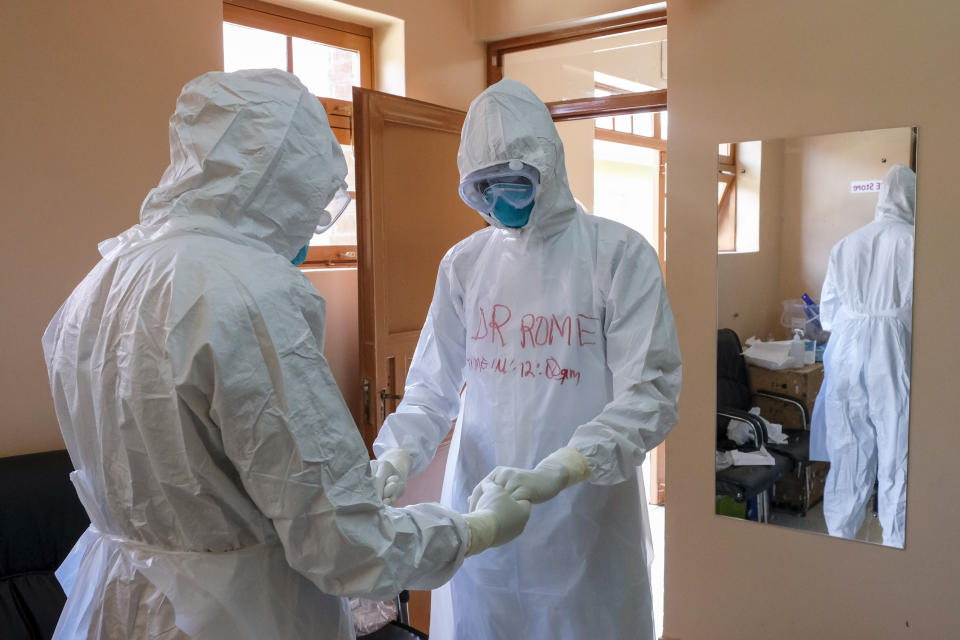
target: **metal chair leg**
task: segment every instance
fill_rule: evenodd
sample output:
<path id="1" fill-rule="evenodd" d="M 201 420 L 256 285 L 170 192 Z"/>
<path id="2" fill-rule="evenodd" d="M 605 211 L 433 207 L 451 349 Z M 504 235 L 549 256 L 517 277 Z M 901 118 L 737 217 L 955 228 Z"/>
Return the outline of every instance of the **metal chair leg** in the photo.
<path id="1" fill-rule="evenodd" d="M 398 621 L 402 624 L 409 625 L 409 611 L 408 604 L 410 597 L 409 591 L 405 590 L 398 593 L 397 601 Z"/>

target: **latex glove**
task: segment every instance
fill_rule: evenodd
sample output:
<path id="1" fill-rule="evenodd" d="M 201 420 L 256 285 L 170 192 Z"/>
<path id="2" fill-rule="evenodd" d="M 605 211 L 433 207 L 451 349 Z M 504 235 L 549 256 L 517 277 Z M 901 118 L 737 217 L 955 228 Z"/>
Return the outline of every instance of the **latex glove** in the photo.
<path id="1" fill-rule="evenodd" d="M 371 470 L 377 494 L 385 504 L 392 505 L 401 497 L 405 490 L 407 478 L 411 464 L 410 454 L 402 449 L 389 449 L 378 458 L 370 461 Z"/>
<path id="2" fill-rule="evenodd" d="M 483 479 L 501 486 L 517 500 L 526 500 L 535 504 L 545 502 L 553 498 L 563 490 L 586 479 L 590 472 L 589 465 L 586 459 L 577 449 L 570 447 L 563 447 L 545 458 L 532 470 L 528 470 L 511 467 L 497 467 Z M 469 502 L 471 509 L 480 497 L 480 484 L 471 496 Z"/>
<path id="3" fill-rule="evenodd" d="M 504 544 L 516 538 L 523 530 L 529 518 L 531 507 L 529 501 L 516 501 L 501 487 L 491 482 L 482 482 L 478 487 L 480 494 L 474 510 L 464 516 L 471 532 L 470 546 L 466 554 L 468 556 L 474 555 L 488 548 Z"/>

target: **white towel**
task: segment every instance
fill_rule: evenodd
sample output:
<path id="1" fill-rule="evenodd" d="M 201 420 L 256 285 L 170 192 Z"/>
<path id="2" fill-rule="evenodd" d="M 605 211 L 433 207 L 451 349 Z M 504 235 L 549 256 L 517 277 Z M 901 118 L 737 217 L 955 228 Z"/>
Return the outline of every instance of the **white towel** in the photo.
<path id="1" fill-rule="evenodd" d="M 736 450 L 731 452 L 734 466 L 771 466 L 775 465 L 775 458 L 762 446 L 758 451 L 748 452 L 743 452 Z"/>

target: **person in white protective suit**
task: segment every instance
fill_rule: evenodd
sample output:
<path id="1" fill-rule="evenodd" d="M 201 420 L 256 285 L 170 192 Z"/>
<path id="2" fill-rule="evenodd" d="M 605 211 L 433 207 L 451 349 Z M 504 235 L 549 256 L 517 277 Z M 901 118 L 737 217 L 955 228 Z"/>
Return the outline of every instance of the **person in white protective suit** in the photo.
<path id="1" fill-rule="evenodd" d="M 316 230 L 328 228 L 343 209 L 346 164 L 319 102 L 290 73 L 270 70 L 205 74 L 185 85 L 170 123 L 171 164 L 142 205 L 139 224 L 101 245 L 102 259 L 59 309 L 42 338 L 58 418 L 74 466 L 73 483 L 92 522 L 58 572 L 68 598 L 54 638 L 253 640 L 354 638 L 346 594 L 391 599 L 401 588 L 432 588 L 450 579 L 466 556 L 507 540 L 521 531 L 530 508 L 502 491 L 467 517 L 435 504 L 390 508 L 378 498 L 368 454 L 323 356 L 325 311 L 323 299 L 293 264 Z"/>
<path id="2" fill-rule="evenodd" d="M 882 181 L 874 221 L 843 238 L 832 250 L 820 301 L 821 325 L 831 333 L 827 349 L 823 402 L 826 447 L 830 463 L 824 496 L 824 514 L 830 535 L 852 538 L 858 532 L 876 481 L 878 488 L 878 513 L 886 546 L 904 546 L 911 351 L 916 174 L 906 166 L 894 165 Z"/>
<path id="3" fill-rule="evenodd" d="M 469 505 L 493 486 L 505 485 L 524 500 L 547 503 L 534 508 L 524 536 L 481 557 L 469 559 L 447 587 L 434 591 L 430 635 L 436 640 L 488 640 L 514 638 L 565 640 L 654 638 L 654 627 L 647 561 L 646 500 L 639 487 L 637 467 L 676 423 L 681 364 L 673 319 L 655 251 L 639 234 L 616 222 L 588 215 L 575 203 L 567 181 L 562 143 L 546 107 L 526 86 L 506 78 L 485 90 L 471 104 L 464 124 L 458 157 L 461 197 L 491 225 L 453 246 L 441 262 L 432 303 L 408 374 L 403 400 L 386 422 L 373 446 L 378 458 L 400 471 L 385 482 L 388 498 L 401 494 L 407 476 L 426 467 L 460 411 L 448 458 L 441 502 L 452 508 L 466 510 Z"/>

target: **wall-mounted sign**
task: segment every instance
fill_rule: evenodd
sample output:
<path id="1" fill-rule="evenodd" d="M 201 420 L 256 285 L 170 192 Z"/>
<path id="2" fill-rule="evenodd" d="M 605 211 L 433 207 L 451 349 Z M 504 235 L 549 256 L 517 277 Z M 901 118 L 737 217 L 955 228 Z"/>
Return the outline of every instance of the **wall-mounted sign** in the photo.
<path id="1" fill-rule="evenodd" d="M 850 193 L 865 193 L 880 192 L 881 180 L 869 180 L 867 181 L 855 181 L 850 183 Z"/>

